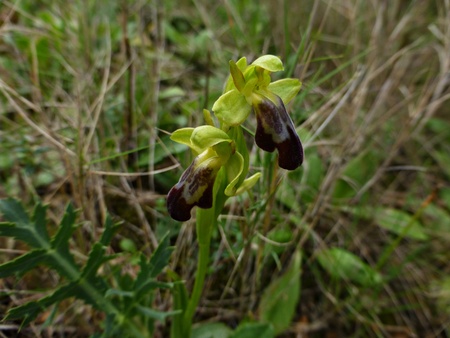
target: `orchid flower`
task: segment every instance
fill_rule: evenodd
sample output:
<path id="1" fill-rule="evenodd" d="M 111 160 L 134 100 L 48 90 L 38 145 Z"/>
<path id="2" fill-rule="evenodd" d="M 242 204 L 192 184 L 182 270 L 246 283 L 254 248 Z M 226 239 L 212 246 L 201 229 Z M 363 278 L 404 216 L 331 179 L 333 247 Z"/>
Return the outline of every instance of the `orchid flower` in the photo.
<path id="1" fill-rule="evenodd" d="M 301 83 L 296 79 L 287 79 L 271 82 L 270 73 L 283 70 L 282 62 L 278 57 L 271 55 L 266 55 L 259 58 L 248 66 L 245 58 L 240 59 L 237 63 L 230 61 L 230 70 L 231 76 L 225 88 L 225 92 L 215 103 L 212 108 L 213 112 L 224 126 L 237 126 L 243 123 L 252 111 L 256 113 L 257 123 L 255 138 L 256 144 L 265 151 L 272 152 L 277 148 L 279 155 L 278 162 L 280 167 L 289 170 L 294 170 L 302 164 L 304 155 L 301 142 L 297 134 L 292 120 L 286 110 L 285 105 L 297 94 L 301 87 Z"/>
<path id="2" fill-rule="evenodd" d="M 171 135 L 171 139 L 179 143 L 188 145 L 197 155 L 190 166 L 186 169 L 179 181 L 169 192 L 167 196 L 167 206 L 169 213 L 173 219 L 180 221 L 186 221 L 190 219 L 191 215 L 191 209 L 195 206 L 205 209 L 213 207 L 213 188 L 218 172 L 223 168 L 227 182 L 227 185 L 224 192 L 226 196 L 232 196 L 237 195 L 252 187 L 257 181 L 260 175 L 259 173 L 249 178 L 245 179 L 247 173 L 244 169 L 244 159 L 240 152 L 236 150 L 236 145 L 234 140 L 224 131 L 213 126 L 205 125 L 195 128 L 183 128 L 176 131 Z"/>

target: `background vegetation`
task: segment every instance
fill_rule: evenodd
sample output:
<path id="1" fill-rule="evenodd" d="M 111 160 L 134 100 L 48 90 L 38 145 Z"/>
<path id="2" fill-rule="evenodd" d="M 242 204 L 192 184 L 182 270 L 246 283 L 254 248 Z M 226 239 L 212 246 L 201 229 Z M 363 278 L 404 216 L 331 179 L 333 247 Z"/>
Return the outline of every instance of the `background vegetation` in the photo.
<path id="1" fill-rule="evenodd" d="M 301 92 L 288 109 L 307 151 L 303 167 L 289 174 L 275 167 L 274 154 L 264 154 L 253 146 L 253 170 L 262 171 L 263 177 L 252 193 L 232 199 L 227 205 L 214 236 L 212 263 L 196 321 L 221 322 L 233 328 L 243 321 L 262 320 L 264 293 L 282 275 L 297 252 L 302 253 L 299 298 L 292 321 L 279 337 L 449 337 L 450 315 L 450 114 L 450 1 L 383 1 L 379 0 L 269 1 L 112 1 L 74 0 L 0 1 L 0 198 L 16 197 L 30 213 L 37 202 L 47 205 L 47 231 L 55 235 L 70 202 L 77 211 L 74 231 L 67 246 L 74 261 L 83 266 L 94 251 L 94 243 L 108 244 L 102 237 L 108 214 L 120 224 L 108 247 L 109 265 L 98 273 L 114 287 L 124 275 L 134 280 L 145 265 L 137 265 L 141 252 L 149 258 L 168 231 L 173 250 L 169 266 L 191 287 L 196 264 L 195 230 L 192 221 L 182 225 L 170 219 L 165 208 L 165 195 L 192 159 L 186 148 L 169 141 L 169 133 L 178 128 L 202 124 L 202 108 L 209 108 L 221 93 L 228 69 L 228 60 L 246 56 L 250 61 L 263 54 L 277 54 L 285 63 L 284 77 L 297 77 L 304 83 Z M 44 311 L 21 330 L 20 336 L 89 336 L 104 329 L 105 316 L 88 302 L 69 298 Z M 0 313 L 44 296 L 69 277 L 43 265 L 25 273 L 0 279 Z M 6 236 L 0 238 L 0 263 L 5 263 L 29 251 L 31 247 Z M 153 309 L 165 312 L 172 310 L 172 294 L 164 288 L 156 291 L 150 302 Z M 14 336 L 22 321 L 10 319 L 0 326 L 0 336 Z M 161 317 L 154 328 L 154 337 L 168 337 L 171 319 Z M 169 281 L 164 273 L 158 280 Z M 256 129 L 250 121 L 248 130 Z"/>

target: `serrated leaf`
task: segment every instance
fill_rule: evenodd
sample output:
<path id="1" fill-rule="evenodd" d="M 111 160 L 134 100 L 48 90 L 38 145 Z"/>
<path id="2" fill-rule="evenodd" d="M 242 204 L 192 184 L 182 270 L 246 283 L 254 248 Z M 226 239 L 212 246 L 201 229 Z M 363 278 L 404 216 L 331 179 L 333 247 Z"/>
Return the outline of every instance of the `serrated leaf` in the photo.
<path id="1" fill-rule="evenodd" d="M 420 240 L 427 240 L 428 236 L 420 222 L 411 215 L 403 211 L 391 208 L 379 208 L 375 215 L 375 220 L 378 225 L 399 235 L 408 237 L 413 239 Z"/>
<path id="2" fill-rule="evenodd" d="M 293 256 L 291 264 L 284 274 L 275 280 L 267 287 L 262 296 L 259 308 L 260 317 L 262 321 L 272 324 L 275 333 L 278 334 L 282 332 L 288 328 L 296 311 L 296 307 L 299 299 L 300 293 L 301 257 L 302 259 L 301 253 L 297 251 Z"/>
<path id="3" fill-rule="evenodd" d="M 59 288 L 49 296 L 39 299 L 41 300 L 29 302 L 23 305 L 10 309 L 7 313 L 4 319 L 5 321 L 7 320 L 22 319 L 22 326 L 26 326 L 34 320 L 44 309 L 69 297 L 73 294 L 73 290 L 75 286 L 73 284 L 69 284 Z"/>
<path id="4" fill-rule="evenodd" d="M 100 243 L 105 246 L 109 245 L 114 235 L 115 231 L 118 227 L 118 225 L 114 224 L 109 214 L 108 214 L 106 218 L 104 226 L 104 230 L 100 240 Z"/>
<path id="5" fill-rule="evenodd" d="M 233 331 L 226 325 L 222 323 L 205 323 L 203 324 L 199 324 L 194 327 L 192 331 L 191 338 L 229 338 Z"/>
<path id="6" fill-rule="evenodd" d="M 28 216 L 21 203 L 11 198 L 4 200 L 0 200 L 0 211 L 8 222 L 19 224 L 22 226 L 27 225 L 30 221 Z"/>
<path id="7" fill-rule="evenodd" d="M 50 248 L 49 236 L 45 228 L 45 207 L 39 204 L 35 207 L 34 218 L 35 222 L 31 222 L 23 207 L 19 202 L 10 198 L 5 200 L 0 200 L 0 211 L 9 223 L 0 223 L 0 236 L 12 237 L 24 242 L 34 248 L 43 248 L 47 249 Z"/>
<path id="8" fill-rule="evenodd" d="M 239 326 L 236 330 L 230 337 L 231 338 L 275 338 L 274 328 L 269 324 L 265 323 L 246 323 Z"/>
<path id="9" fill-rule="evenodd" d="M 329 248 L 331 249 L 322 250 L 317 256 L 318 261 L 323 268 L 332 276 L 337 279 L 349 280 L 366 287 L 370 287 L 378 284 L 382 282 L 382 276 L 358 257 L 349 251 L 339 248 Z"/>
<path id="10" fill-rule="evenodd" d="M 63 219 L 61 221 L 58 231 L 51 240 L 51 244 L 52 248 L 57 249 L 63 249 L 68 251 L 69 245 L 69 241 L 74 230 L 75 230 L 74 226 L 76 215 L 73 207 L 70 203 L 66 209 Z"/>
<path id="11" fill-rule="evenodd" d="M 172 252 L 174 248 L 169 246 L 169 237 L 167 233 L 163 238 L 155 251 L 151 257 L 150 262 L 149 277 L 154 278 L 161 273 L 162 270 L 168 265 Z"/>
<path id="12" fill-rule="evenodd" d="M 42 239 L 41 245 L 48 245 L 48 244 L 50 240 L 46 227 L 47 223 L 46 218 L 46 207 L 42 206 L 42 204 L 38 203 L 35 208 L 34 210 L 33 217 L 32 219 L 34 224 L 34 228 L 36 231 L 40 239 Z"/>
<path id="13" fill-rule="evenodd" d="M 82 272 L 82 277 L 87 278 L 87 279 L 91 277 L 95 276 L 98 268 L 105 262 L 112 258 L 109 256 L 105 256 L 105 248 L 100 242 L 96 242 L 93 246 L 89 254 L 88 259 L 84 268 Z"/>
<path id="14" fill-rule="evenodd" d="M 24 273 L 45 261 L 47 257 L 47 253 L 45 249 L 37 250 L 34 250 L 12 260 L 0 265 L 0 278 L 4 278 L 11 275 Z"/>

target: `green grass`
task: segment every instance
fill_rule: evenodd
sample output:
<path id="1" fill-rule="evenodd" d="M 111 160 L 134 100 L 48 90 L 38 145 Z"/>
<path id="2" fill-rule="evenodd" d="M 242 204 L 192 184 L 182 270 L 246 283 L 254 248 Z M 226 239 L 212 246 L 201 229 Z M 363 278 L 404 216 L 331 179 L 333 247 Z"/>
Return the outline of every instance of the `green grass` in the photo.
<path id="1" fill-rule="evenodd" d="M 0 198 L 18 198 L 30 212 L 38 201 L 47 205 L 47 231 L 55 235 L 69 201 L 77 210 L 77 227 L 70 240 L 70 255 L 83 267 L 95 243 L 99 243 L 108 215 L 121 224 L 107 249 L 118 257 L 99 273 L 111 286 L 120 281 L 119 274 L 135 278 L 139 251 L 150 257 L 167 232 L 174 249 L 169 267 L 191 288 L 196 265 L 194 221 L 182 225 L 170 219 L 165 207 L 165 195 L 192 159 L 192 155 L 169 139 L 169 134 L 180 127 L 203 125 L 202 108 L 209 109 L 220 95 L 228 72 L 228 61 L 245 56 L 250 61 L 265 53 L 279 56 L 285 64 L 284 77 L 297 77 L 304 83 L 301 92 L 288 108 L 306 149 L 305 164 L 290 174 L 274 166 L 275 155 L 263 153 L 252 144 L 250 172 L 262 171 L 261 180 L 250 193 L 229 200 L 213 236 L 211 265 L 195 322 L 220 322 L 232 328 L 243 322 L 264 321 L 265 291 L 281 284 L 291 262 L 301 252 L 300 298 L 290 327 L 278 337 L 310 336 L 369 337 L 413 336 L 422 337 L 449 337 L 450 315 L 450 185 L 450 123 L 448 75 L 450 71 L 450 6 L 447 1 L 292 1 L 191 1 L 1 1 L 0 5 Z M 101 331 L 105 322 L 102 312 L 79 300 L 67 299 L 54 310 L 47 309 L 20 332 L 23 337 L 76 336 L 76 327 L 87 327 L 84 337 Z M 63 283 L 64 277 L 44 266 L 26 273 L 1 279 L 1 313 L 47 293 Z M 8 262 L 31 249 L 15 239 L 0 237 L 0 263 Z M 157 289 L 151 308 L 162 312 L 173 309 L 171 292 Z M 154 337 L 168 337 L 171 319 L 156 321 Z M 21 320 L 9 320 L 0 335 L 9 336 L 19 329 Z M 254 133 L 256 123 L 251 117 L 244 127 Z M 169 281 L 164 273 L 158 278 Z"/>

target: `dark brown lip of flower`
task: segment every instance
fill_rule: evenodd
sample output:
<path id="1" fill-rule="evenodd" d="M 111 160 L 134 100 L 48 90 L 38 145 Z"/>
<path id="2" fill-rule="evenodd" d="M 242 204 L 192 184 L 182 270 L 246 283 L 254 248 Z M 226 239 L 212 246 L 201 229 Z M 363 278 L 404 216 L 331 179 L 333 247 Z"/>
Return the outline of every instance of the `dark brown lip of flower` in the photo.
<path id="1" fill-rule="evenodd" d="M 257 128 L 255 136 L 255 141 L 258 146 L 265 151 L 272 152 L 277 149 L 279 154 L 278 163 L 281 168 L 288 170 L 294 170 L 303 164 L 304 152 L 300 139 L 296 132 L 292 121 L 286 110 L 281 98 L 277 97 L 278 105 L 272 102 L 270 99 L 266 98 L 253 107 L 257 117 Z"/>
<path id="2" fill-rule="evenodd" d="M 206 209 L 211 208 L 213 204 L 213 188 L 217 170 L 206 166 L 200 170 L 195 170 L 196 161 L 194 161 L 186 170 L 181 177 L 179 182 L 170 190 L 167 196 L 167 208 L 170 215 L 173 219 L 181 222 L 188 221 L 191 217 L 191 209 L 196 206 Z M 198 201 L 190 201 L 186 200 L 185 196 L 192 196 L 201 185 L 206 185 L 206 189 L 202 194 Z"/>

